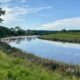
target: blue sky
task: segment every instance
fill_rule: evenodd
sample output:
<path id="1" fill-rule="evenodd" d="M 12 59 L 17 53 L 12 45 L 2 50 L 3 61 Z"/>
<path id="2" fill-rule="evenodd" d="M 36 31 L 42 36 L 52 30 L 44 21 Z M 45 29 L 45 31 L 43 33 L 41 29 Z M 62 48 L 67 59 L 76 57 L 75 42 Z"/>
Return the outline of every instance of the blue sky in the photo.
<path id="1" fill-rule="evenodd" d="M 1 1 L 2 5 L 0 5 L 4 9 L 6 10 L 6 15 L 1 17 L 5 20 L 2 25 L 9 27 L 13 27 L 18 26 L 22 27 L 24 29 L 38 29 L 43 30 L 41 29 L 48 30 L 60 30 L 65 28 L 68 29 L 80 29 L 80 8 L 79 10 L 80 6 L 80 0 L 0 0 L 0 3 Z"/>

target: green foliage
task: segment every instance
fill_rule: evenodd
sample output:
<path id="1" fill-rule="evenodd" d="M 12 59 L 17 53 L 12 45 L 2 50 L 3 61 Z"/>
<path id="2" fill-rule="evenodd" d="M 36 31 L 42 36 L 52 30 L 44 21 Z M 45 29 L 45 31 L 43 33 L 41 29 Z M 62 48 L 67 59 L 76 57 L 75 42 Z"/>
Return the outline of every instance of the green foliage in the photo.
<path id="1" fill-rule="evenodd" d="M 5 10 L 2 10 L 2 8 L 0 8 L 0 16 L 1 16 L 4 15 L 5 15 Z M 0 23 L 2 23 L 3 19 L 0 17 Z"/>
<path id="2" fill-rule="evenodd" d="M 12 31 L 9 29 L 5 27 L 0 26 L 0 37 L 3 37 L 12 36 L 16 35 L 14 31 Z"/>
<path id="3" fill-rule="evenodd" d="M 35 30 L 24 30 L 22 29 L 18 26 L 14 28 L 9 28 L 11 29 L 1 26 L 0 27 L 0 37 L 4 37 L 15 36 L 19 36 L 32 35 L 41 35 L 46 34 L 53 33 L 53 31 L 47 31 L 37 30 L 39 31 Z"/>
<path id="4" fill-rule="evenodd" d="M 22 30 L 24 29 L 19 29 L 17 32 L 17 33 L 19 36 L 26 35 L 26 31 Z"/>
<path id="5" fill-rule="evenodd" d="M 56 31 L 52 31 L 42 30 L 28 30 L 26 31 L 27 35 L 41 35 L 53 33 Z"/>
<path id="6" fill-rule="evenodd" d="M 21 29 L 17 30 L 17 31 L 13 28 L 10 29 L 2 26 L 0 26 L 0 35 L 1 39 L 3 37 L 15 36 L 19 36 L 26 35 L 26 32 L 25 31 Z"/>

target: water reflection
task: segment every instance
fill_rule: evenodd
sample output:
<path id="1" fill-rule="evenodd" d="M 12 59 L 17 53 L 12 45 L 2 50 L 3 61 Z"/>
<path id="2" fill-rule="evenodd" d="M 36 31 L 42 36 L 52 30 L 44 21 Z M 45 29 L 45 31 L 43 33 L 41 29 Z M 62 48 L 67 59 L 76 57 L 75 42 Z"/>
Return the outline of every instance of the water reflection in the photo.
<path id="1" fill-rule="evenodd" d="M 43 41 L 47 43 L 52 44 L 59 47 L 63 47 L 68 48 L 66 47 L 71 48 L 75 48 L 80 49 L 80 43 L 73 43 L 63 42 L 55 41 L 43 40 Z"/>
<path id="2" fill-rule="evenodd" d="M 27 40 L 28 41 L 35 40 L 36 36 L 31 37 L 33 36 L 24 36 L 26 37 L 22 36 L 24 37 L 14 37 L 4 38 L 0 41 L 5 42 L 8 44 L 12 42 L 16 42 L 14 43 L 19 44 L 23 41 Z"/>

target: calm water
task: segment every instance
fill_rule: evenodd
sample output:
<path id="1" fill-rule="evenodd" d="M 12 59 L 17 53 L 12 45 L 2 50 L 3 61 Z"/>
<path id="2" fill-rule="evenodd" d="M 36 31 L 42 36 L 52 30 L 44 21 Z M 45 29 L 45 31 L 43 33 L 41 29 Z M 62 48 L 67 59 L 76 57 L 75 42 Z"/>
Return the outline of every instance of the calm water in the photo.
<path id="1" fill-rule="evenodd" d="M 24 51 L 29 52 L 36 55 L 37 56 L 44 58 L 51 59 L 49 60 L 54 60 L 62 62 L 76 64 L 80 64 L 80 44 L 67 43 L 57 42 L 53 41 L 43 40 L 33 37 L 22 37 L 24 38 L 11 39 L 7 39 L 6 42 L 12 46 L 20 49 Z"/>

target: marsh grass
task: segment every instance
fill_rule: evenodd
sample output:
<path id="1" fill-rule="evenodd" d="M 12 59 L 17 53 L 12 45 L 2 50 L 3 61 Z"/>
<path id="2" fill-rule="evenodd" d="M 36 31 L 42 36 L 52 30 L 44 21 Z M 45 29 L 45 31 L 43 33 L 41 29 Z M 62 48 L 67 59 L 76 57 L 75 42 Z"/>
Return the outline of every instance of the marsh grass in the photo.
<path id="1" fill-rule="evenodd" d="M 59 32 L 57 33 L 51 34 L 40 36 L 39 38 L 50 40 L 58 41 L 69 42 L 80 43 L 80 32 Z"/>

